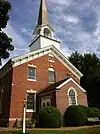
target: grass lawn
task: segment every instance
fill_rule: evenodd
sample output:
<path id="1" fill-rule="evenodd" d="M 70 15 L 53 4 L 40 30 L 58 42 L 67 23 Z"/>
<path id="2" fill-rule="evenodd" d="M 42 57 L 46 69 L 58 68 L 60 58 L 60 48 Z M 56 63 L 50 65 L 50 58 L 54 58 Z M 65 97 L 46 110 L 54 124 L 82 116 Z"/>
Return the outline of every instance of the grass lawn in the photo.
<path id="1" fill-rule="evenodd" d="M 100 127 L 96 127 L 94 128 L 90 128 L 77 130 L 63 131 L 56 130 L 54 131 L 52 130 L 48 131 L 44 130 L 43 132 L 43 130 L 39 131 L 32 131 L 28 133 L 31 134 L 100 134 Z M 0 132 L 0 134 L 17 134 L 19 133 L 15 131 L 11 132 L 6 131 L 4 132 Z"/>

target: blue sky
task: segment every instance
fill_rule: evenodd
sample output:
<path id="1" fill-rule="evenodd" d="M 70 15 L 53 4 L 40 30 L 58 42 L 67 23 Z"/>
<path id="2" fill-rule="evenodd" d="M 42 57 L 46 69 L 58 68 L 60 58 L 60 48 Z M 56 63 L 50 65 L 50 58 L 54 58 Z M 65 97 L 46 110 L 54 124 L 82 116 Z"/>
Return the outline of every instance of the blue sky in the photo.
<path id="1" fill-rule="evenodd" d="M 73 52 L 77 51 L 81 53 L 96 53 L 100 58 L 100 0 L 47 0 L 47 4 L 49 17 L 49 20 L 52 26 L 55 30 L 56 36 L 60 39 L 61 43 L 61 50 L 63 54 L 68 55 Z M 37 21 L 39 8 L 40 0 L 8 0 L 11 2 L 12 6 L 12 10 L 10 13 L 10 19 L 6 29 L 5 30 L 6 33 L 13 38 L 13 43 L 16 49 L 12 52 L 10 58 L 24 53 L 30 50 L 28 49 L 29 44 L 32 39 L 33 38 L 32 33 L 36 25 Z"/>

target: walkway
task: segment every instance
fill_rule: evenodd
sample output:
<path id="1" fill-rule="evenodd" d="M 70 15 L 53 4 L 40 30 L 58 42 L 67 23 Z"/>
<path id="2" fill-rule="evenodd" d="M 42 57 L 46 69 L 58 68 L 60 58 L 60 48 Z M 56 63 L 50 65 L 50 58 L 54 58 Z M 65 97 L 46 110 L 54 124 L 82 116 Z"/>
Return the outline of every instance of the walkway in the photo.
<path id="1" fill-rule="evenodd" d="M 37 130 L 35 131 L 42 130 L 59 130 L 57 131 L 62 130 L 69 131 L 70 130 L 74 130 L 88 128 L 92 128 L 98 126 L 99 128 L 100 125 L 97 125 L 93 126 L 88 126 L 74 127 L 68 127 L 54 128 L 38 128 L 28 129 L 29 130 L 33 130 L 31 131 Z M 10 128 L 0 128 L 0 131 L 13 131 L 20 130 L 22 129 Z"/>

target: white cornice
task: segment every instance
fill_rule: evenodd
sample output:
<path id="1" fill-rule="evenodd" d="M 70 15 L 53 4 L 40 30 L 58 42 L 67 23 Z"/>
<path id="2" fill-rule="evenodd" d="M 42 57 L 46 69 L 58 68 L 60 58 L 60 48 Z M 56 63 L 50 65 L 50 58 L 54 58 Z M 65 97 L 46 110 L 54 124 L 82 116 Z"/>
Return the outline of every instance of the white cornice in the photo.
<path id="1" fill-rule="evenodd" d="M 25 54 L 14 58 L 12 59 L 13 65 L 13 67 L 15 67 L 25 63 L 32 60 L 48 54 L 51 53 L 52 54 L 61 62 L 79 79 L 83 76 L 81 72 L 74 66 L 70 63 L 68 59 L 57 49 L 53 46 L 49 46 L 45 47 L 41 49 L 31 52 Z"/>

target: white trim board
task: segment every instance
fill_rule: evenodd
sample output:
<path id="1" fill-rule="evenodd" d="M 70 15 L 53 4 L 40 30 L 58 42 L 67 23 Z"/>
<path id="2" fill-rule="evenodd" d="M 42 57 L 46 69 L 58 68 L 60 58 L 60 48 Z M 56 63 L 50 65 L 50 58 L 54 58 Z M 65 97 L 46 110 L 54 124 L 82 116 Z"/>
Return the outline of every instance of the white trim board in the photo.
<path id="1" fill-rule="evenodd" d="M 76 85 L 85 93 L 86 93 L 86 89 L 85 91 L 77 82 L 74 82 L 76 81 L 71 78 L 70 78 L 57 87 L 55 88 L 58 89 L 59 89 L 69 82 L 71 81 Z"/>

